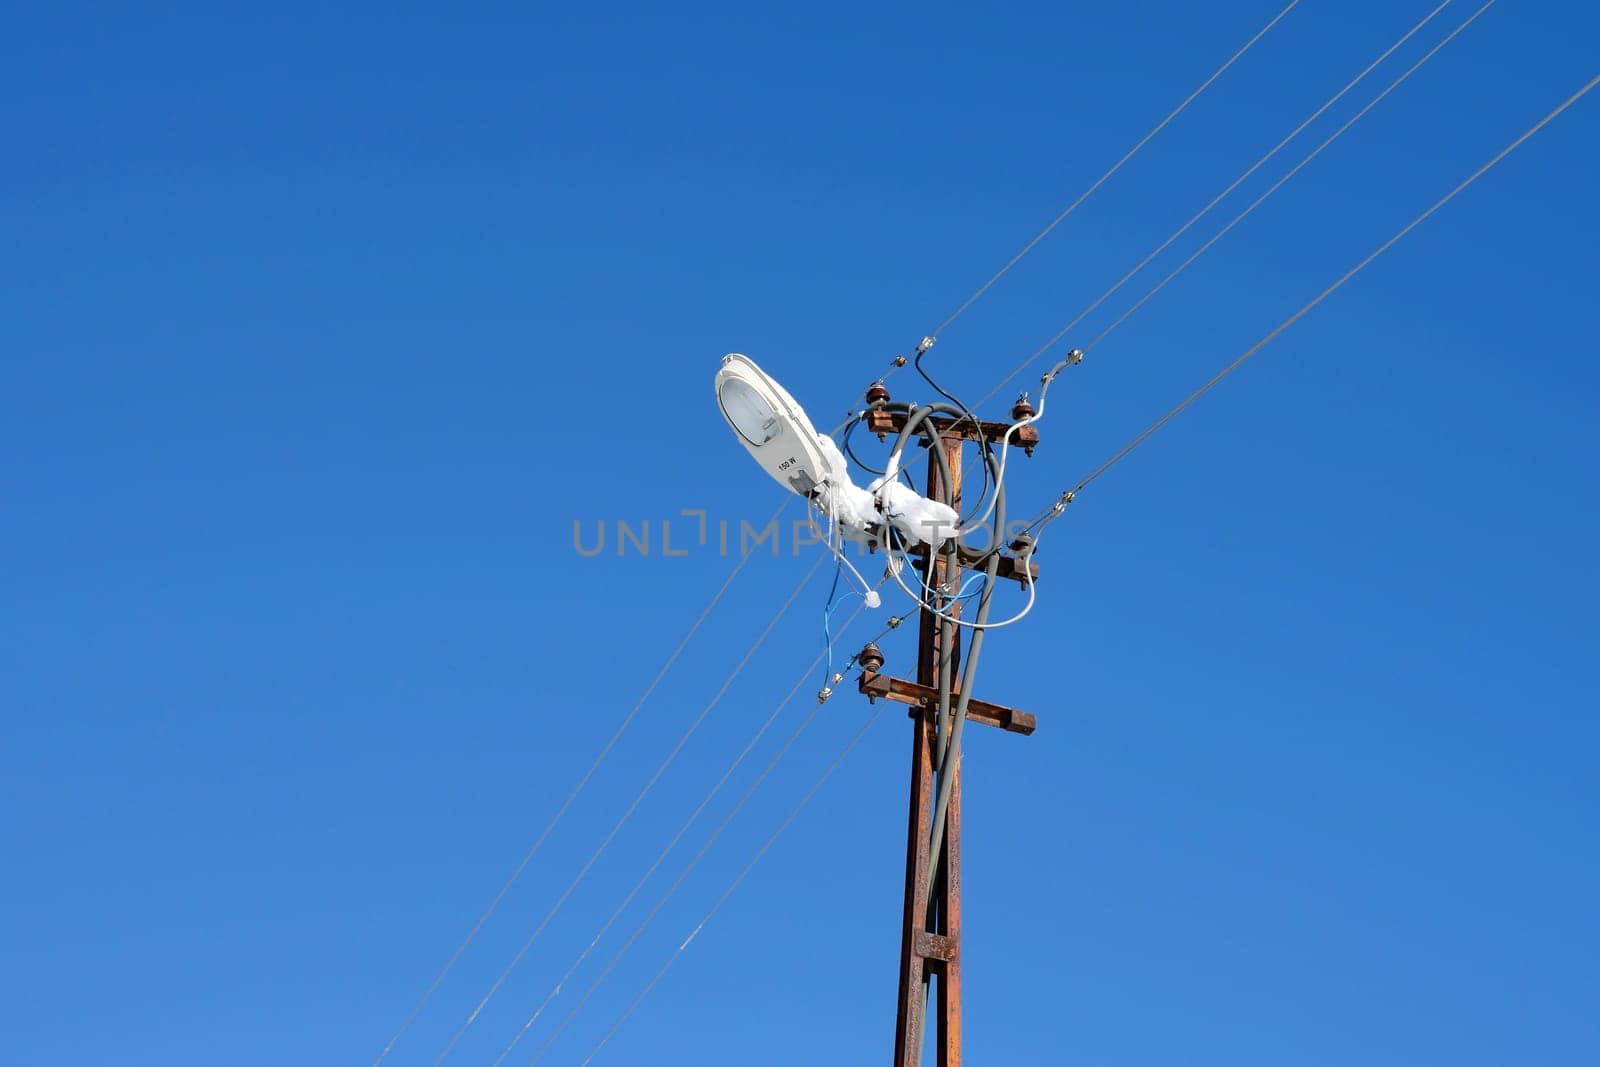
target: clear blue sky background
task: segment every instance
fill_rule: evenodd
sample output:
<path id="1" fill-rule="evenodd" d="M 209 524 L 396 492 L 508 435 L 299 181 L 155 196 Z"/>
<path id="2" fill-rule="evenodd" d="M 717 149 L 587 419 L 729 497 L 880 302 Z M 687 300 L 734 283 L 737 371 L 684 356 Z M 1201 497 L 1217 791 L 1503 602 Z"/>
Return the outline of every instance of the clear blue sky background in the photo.
<path id="1" fill-rule="evenodd" d="M 697 546 L 686 558 L 575 554 L 572 522 L 663 520 L 685 507 L 760 521 L 780 499 L 716 417 L 709 381 L 724 351 L 751 353 L 825 423 L 1270 16 L 1276 3 L 728 6 L 60 5 L 13 14 L 0 52 L 5 167 L 0 182 L 0 945 L 0 1061 L 13 1065 L 367 1065 L 732 564 Z M 967 1057 L 976 1064 L 1600 1063 L 1596 748 L 1596 386 L 1599 94 L 1577 106 L 1093 488 L 1045 541 L 1039 608 L 986 649 L 981 691 L 1039 714 L 1034 738 L 975 732 L 966 759 Z M 1018 510 L 1040 506 L 1597 72 L 1600 21 L 1591 3 L 1503 1 L 1096 351 L 1054 398 L 1044 446 L 1010 483 Z M 892 1034 L 908 727 L 887 714 L 596 1062 L 718 1065 L 886 1062 Z M 1306 2 L 942 338 L 930 362 L 957 392 L 980 394 L 1418 18 L 1430 4 Z M 754 560 L 391 1060 L 398 1067 L 431 1058 L 814 557 Z M 821 577 L 808 588 L 449 1062 L 488 1063 L 820 646 Z M 544 1061 L 577 1063 L 870 709 L 850 692 L 836 698 Z M 663 883 L 656 880 L 511 1062 L 524 1062 Z M 811 679 L 710 812 L 718 816 L 808 708 Z M 1319 139 L 1403 67 L 1387 66 L 1309 133 Z M 1396 58 L 1408 63 L 1474 6 L 1460 0 Z M 1315 140 L 1289 149 L 1241 192 L 1260 191 Z M 912 667 L 905 639 L 888 646 L 891 671 Z M 1133 287 L 1068 342 L 1121 311 Z M 1173 250 L 1197 245 L 1242 199 Z M 904 373 L 897 398 L 929 395 Z"/>

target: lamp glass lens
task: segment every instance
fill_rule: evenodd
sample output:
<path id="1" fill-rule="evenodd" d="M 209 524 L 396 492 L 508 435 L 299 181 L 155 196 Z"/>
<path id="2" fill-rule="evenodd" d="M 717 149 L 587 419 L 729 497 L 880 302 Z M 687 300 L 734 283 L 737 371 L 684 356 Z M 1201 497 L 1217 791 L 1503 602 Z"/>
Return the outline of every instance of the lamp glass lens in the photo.
<path id="1" fill-rule="evenodd" d="M 737 378 L 728 378 L 719 389 L 719 401 L 726 418 L 739 434 L 754 446 L 761 446 L 778 436 L 781 428 L 778 417 L 766 400 L 756 389 L 746 382 Z"/>

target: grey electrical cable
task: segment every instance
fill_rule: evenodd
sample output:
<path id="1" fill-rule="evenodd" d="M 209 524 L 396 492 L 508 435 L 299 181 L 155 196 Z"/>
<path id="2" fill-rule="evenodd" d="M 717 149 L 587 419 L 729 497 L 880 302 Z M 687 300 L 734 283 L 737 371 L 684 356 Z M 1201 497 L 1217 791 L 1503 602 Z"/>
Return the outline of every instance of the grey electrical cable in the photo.
<path id="1" fill-rule="evenodd" d="M 1252 175 L 1279 153 L 1447 7 L 1454 0 L 1443 0 L 1266 152 L 1255 161 L 1176 230 L 1148 253 L 1115 283 L 1097 297 L 1026 359 L 1020 363 L 977 402 L 979 406 L 992 398 L 1098 308 L 1211 211 Z"/>
<path id="2" fill-rule="evenodd" d="M 452 969 L 574 803 L 631 725 L 640 711 L 724 596 L 749 559 L 748 555 L 742 555 L 616 729 L 605 743 L 497 892 L 432 980 L 422 996 L 410 1010 L 374 1061 L 373 1067 L 379 1066 L 429 1002 Z M 774 512 L 768 525 L 776 521 L 793 499 L 786 498 Z"/>
<path id="3" fill-rule="evenodd" d="M 566 983 L 584 962 L 699 818 L 719 792 L 763 738 L 803 683 L 828 654 L 828 648 L 818 654 L 786 697 L 771 712 L 705 795 L 568 968 L 556 982 L 506 1047 L 494 1061 L 492 1067 L 499 1067 L 538 1020 Z M 856 606 L 839 627 L 835 638 L 842 635 L 866 607 L 864 601 Z"/>
<path id="4" fill-rule="evenodd" d="M 579 1067 L 586 1067 L 617 1032 L 653 989 L 675 961 L 687 948 L 732 895 L 754 867 L 776 842 L 809 803 L 825 782 L 878 720 L 887 702 L 878 704 L 844 746 L 824 769 L 808 790 L 704 915 L 690 933 L 668 957 L 661 967 L 581 1062 Z"/>
<path id="5" fill-rule="evenodd" d="M 998 270 L 939 324 L 929 335 L 936 338 L 1036 246 L 1189 106 L 1225 72 L 1241 58 L 1298 4 L 1299 0 L 1292 0 L 1277 14 L 1136 143 L 1105 172 L 1029 241 Z"/>
<path id="6" fill-rule="evenodd" d="M 925 896 L 931 897 L 944 836 L 946 817 L 959 762 L 968 706 L 976 681 L 976 670 L 988 624 L 990 606 L 1000 559 L 999 551 L 991 551 L 986 564 L 973 635 L 962 670 L 960 692 L 951 708 L 951 663 L 955 652 L 954 635 L 956 630 L 955 619 L 945 611 L 938 612 L 940 623 L 939 703 L 935 747 L 937 794 L 933 816 Z M 996 477 L 993 506 L 994 544 L 996 549 L 1001 542 L 1006 516 L 1003 479 Z M 946 504 L 953 500 L 947 467 L 941 465 L 942 481 Z M 957 555 L 952 539 L 946 568 L 957 566 Z M 992 466 L 994 459 L 986 447 L 982 459 Z M 942 455 L 937 441 L 929 445 Z"/>
<path id="7" fill-rule="evenodd" d="M 953 684 L 952 672 L 956 651 L 956 635 L 959 631 L 951 619 L 942 610 L 938 614 L 940 655 L 937 667 L 938 698 L 935 737 L 935 760 L 938 765 L 943 765 L 949 732 Z M 946 554 L 945 573 L 953 573 L 956 556 L 953 550 Z"/>
<path id="8" fill-rule="evenodd" d="M 990 558 L 985 574 L 985 583 L 980 597 L 977 621 L 963 666 L 961 687 L 953 714 L 948 716 L 950 733 L 938 774 L 938 792 L 933 816 L 926 895 L 931 896 L 939 854 L 943 844 L 946 818 L 956 772 L 959 762 L 968 706 L 976 682 L 976 670 L 987 628 L 985 626 L 1000 556 L 996 554 Z M 940 694 L 942 702 L 948 702 L 950 694 L 946 691 Z"/>
<path id="9" fill-rule="evenodd" d="M 1596 75 L 1569 97 L 1365 257 L 1185 398 L 1081 479 L 1069 494 L 1063 494 L 1064 500 L 1086 487 L 1119 463 L 1175 417 L 1180 414 L 1361 271 L 1480 178 L 1534 135 L 1600 84 L 1600 75 Z"/>
<path id="10" fill-rule="evenodd" d="M 461 1025 L 456 1030 L 433 1062 L 435 1067 L 442 1063 L 516 967 L 628 821 L 711 711 L 716 706 L 818 569 L 825 558 L 820 555 L 791 592 L 724 681 L 716 693 L 691 722 L 639 792 L 572 880 L 542 918 L 534 930 Z"/>
<path id="11" fill-rule="evenodd" d="M 527 1065 L 532 1067 L 546 1054 L 559 1036 L 574 1019 L 709 851 L 814 720 L 824 704 L 820 699 L 798 725 L 762 771 L 756 777 L 697 852 L 658 899 L 567 1014 L 546 1038 Z M 790 703 L 815 665 L 814 661 L 810 669 L 802 675 L 780 703 L 779 709 Z M 868 642 L 874 643 L 895 627 L 890 625 Z M 853 655 L 845 669 L 846 673 L 855 666 L 858 657 Z"/>

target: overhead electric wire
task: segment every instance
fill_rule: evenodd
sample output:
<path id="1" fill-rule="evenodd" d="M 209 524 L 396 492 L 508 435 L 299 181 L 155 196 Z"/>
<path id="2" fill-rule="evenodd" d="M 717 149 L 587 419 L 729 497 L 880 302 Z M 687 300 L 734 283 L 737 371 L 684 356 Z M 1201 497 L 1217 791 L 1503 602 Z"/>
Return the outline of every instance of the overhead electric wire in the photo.
<path id="1" fill-rule="evenodd" d="M 724 596 L 749 559 L 749 555 L 742 554 L 739 559 L 613 733 L 605 743 L 497 892 L 437 973 L 421 997 L 412 1007 L 374 1061 L 373 1067 L 378 1067 L 418 1016 L 538 852 L 631 725 L 640 711 Z M 776 520 L 791 502 L 786 498 L 769 520 L 769 525 Z"/>
<path id="2" fill-rule="evenodd" d="M 1480 178 L 1547 125 L 1600 84 L 1600 75 L 1596 75 L 1570 96 L 1389 238 L 1208 380 L 1083 477 L 1061 500 L 1066 501 L 1110 470 L 1161 429 L 1323 301 Z M 1059 502 L 1053 510 L 1059 514 Z"/>
<path id="3" fill-rule="evenodd" d="M 820 712 L 826 700 L 819 695 L 819 699 L 724 816 L 722 820 L 655 902 L 574 1005 L 546 1038 L 529 1062 L 528 1067 L 538 1063 L 609 976 L 726 830 L 798 741 Z M 777 717 L 793 700 L 817 664 L 815 659 L 775 707 L 768 722 Z M 867 643 L 874 643 L 900 624 L 895 619 Z M 858 656 L 852 656 L 844 669 L 846 673 L 856 666 Z"/>
<path id="4" fill-rule="evenodd" d="M 1266 152 L 1262 155 L 1177 229 L 1148 253 L 1114 284 L 1098 296 L 1027 358 L 1020 363 L 977 401 L 980 407 L 1040 358 L 1069 332 L 1091 314 L 1218 205 L 1259 169 L 1268 162 L 1346 95 L 1449 5 L 1454 0 L 1443 0 L 1401 36 Z M 1482 8 L 1457 29 L 1456 34 L 1482 12 Z M 1368 109 L 1395 87 L 1391 87 L 1368 105 Z M 1325 143 L 1322 148 L 1338 137 L 1349 123 Z M 1096 342 L 1084 346 L 1086 351 L 1101 338 L 1096 338 Z M 1310 156 L 1299 165 L 1309 161 Z"/>
<path id="5" fill-rule="evenodd" d="M 757 728 L 742 750 L 735 756 L 718 779 L 700 801 L 583 949 L 556 982 L 507 1046 L 493 1062 L 492 1067 L 498 1067 L 534 1025 L 547 1007 L 633 901 L 732 776 L 762 739 L 811 673 L 831 650 L 831 646 L 823 653 L 819 653 L 786 696 Z M 866 607 L 861 602 L 838 628 L 841 635 Z M 819 699 L 818 708 L 825 701 Z"/>
<path id="6" fill-rule="evenodd" d="M 1292 0 L 1270 20 L 1110 167 L 943 320 L 929 335 L 936 338 L 1072 213 L 1187 108 L 1296 6 L 1300 0 Z"/>
<path id="7" fill-rule="evenodd" d="M 1272 195 L 1410 77 L 1494 4 L 1497 0 L 1487 0 L 1462 22 L 1311 151 L 1190 255 L 1095 336 L 1084 346 L 1086 352 L 1096 346 L 1148 301 Z"/>
<path id="8" fill-rule="evenodd" d="M 772 847 L 814 797 L 832 774 L 877 721 L 887 703 L 882 701 L 867 716 L 863 723 L 827 765 L 805 793 L 684 939 L 580 1063 L 579 1067 L 586 1067 L 617 1032 L 659 982 L 667 971 L 723 906 L 760 860 Z"/>
<path id="9" fill-rule="evenodd" d="M 691 722 L 639 792 L 551 907 L 547 911 L 534 930 L 433 1061 L 435 1067 L 444 1061 L 466 1031 L 476 1020 L 489 1002 L 606 850 L 709 714 L 716 706 L 821 565 L 824 557 L 819 556 L 743 655 L 712 698 Z"/>
<path id="10" fill-rule="evenodd" d="M 1092 350 L 1215 244 L 1407 80 L 1497 1 L 1487 0 L 1292 167 L 1083 346 L 1083 353 Z M 1453 0 L 1444 0 L 1275 146 L 1117 282 L 1007 375 L 979 401 L 980 405 L 990 399 L 1010 381 L 1054 346 L 1063 336 L 1123 285 L 1262 165 L 1432 19 Z M 1057 373 L 1053 369 L 1045 381 Z"/>

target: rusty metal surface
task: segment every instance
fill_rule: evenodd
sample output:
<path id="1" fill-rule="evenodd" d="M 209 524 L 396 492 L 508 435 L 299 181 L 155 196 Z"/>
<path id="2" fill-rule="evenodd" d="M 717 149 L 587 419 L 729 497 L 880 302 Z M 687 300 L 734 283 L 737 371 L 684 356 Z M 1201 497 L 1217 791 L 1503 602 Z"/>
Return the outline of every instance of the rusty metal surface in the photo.
<path id="1" fill-rule="evenodd" d="M 942 848 L 937 858 L 931 855 L 932 821 L 936 806 L 935 759 L 940 709 L 938 682 L 942 635 L 939 617 L 925 609 L 920 613 L 916 681 L 883 676 L 881 655 L 860 657 L 864 668 L 857 687 L 872 700 L 888 699 L 909 705 L 913 726 L 906 870 L 894 1067 L 922 1067 L 925 1030 L 930 1006 L 935 1014 L 933 1039 L 938 1067 L 960 1067 L 962 1034 L 961 983 L 961 760 L 955 751 L 947 772 L 951 777 Z M 954 483 L 952 497 L 959 512 L 961 456 L 965 440 L 1003 435 L 1009 424 L 983 423 L 977 430 L 967 421 L 959 432 L 948 433 L 940 439 Z M 1032 734 L 1036 724 L 1032 714 L 972 698 L 968 703 L 967 718 L 1014 733 Z M 952 582 L 958 589 L 962 569 L 980 553 L 958 553 L 952 575 L 943 552 L 932 555 L 932 583 Z M 952 695 L 959 687 L 961 629 L 953 628 L 951 649 Z M 905 417 L 879 411 L 868 414 L 868 428 L 896 429 Z M 930 451 L 927 496 L 942 500 L 939 467 Z M 1012 437 L 1019 444 L 1032 427 L 1025 427 Z M 1022 576 L 1013 559 L 1002 557 L 1013 565 L 1012 577 Z M 959 602 L 948 609 L 958 616 Z M 930 565 L 925 551 L 921 569 Z M 947 431 L 952 420 L 941 420 Z M 1038 574 L 1030 560 L 1029 573 Z"/>
<path id="2" fill-rule="evenodd" d="M 914 708 L 936 707 L 938 693 L 936 688 L 864 670 L 858 678 L 858 690 L 873 700 L 882 698 L 906 704 Z M 1036 728 L 1036 718 L 1031 713 L 969 697 L 967 716 L 969 721 L 1024 735 L 1032 734 Z"/>
<path id="3" fill-rule="evenodd" d="M 959 943 L 945 935 L 922 931 L 917 933 L 915 940 L 915 951 L 926 960 L 947 961 L 956 958 L 959 952 Z"/>
<path id="4" fill-rule="evenodd" d="M 1014 423 L 979 421 L 975 427 L 973 421 L 965 418 L 958 420 L 943 416 L 935 416 L 927 421 L 937 428 L 948 444 L 951 439 L 976 441 L 982 439 L 998 443 L 1011 428 Z M 905 413 L 880 410 L 867 411 L 864 417 L 865 428 L 872 433 L 882 435 L 901 432 L 907 417 Z M 1038 431 L 1032 425 L 1019 428 L 1011 436 L 1012 444 L 1030 453 L 1039 441 Z"/>
<path id="5" fill-rule="evenodd" d="M 1015 556 L 1001 553 L 997 577 L 1024 584 L 1031 580 L 1036 582 L 1040 574 L 1038 562 L 1030 559 L 1025 566 Z M 958 543 L 958 553 L 961 564 L 966 568 L 978 569 L 987 563 L 988 551 Z M 921 561 L 920 566 L 925 566 L 929 550 L 925 544 L 906 550 L 908 554 L 918 557 Z M 876 528 L 869 528 L 876 534 Z"/>
<path id="6" fill-rule="evenodd" d="M 917 950 L 918 935 L 926 931 L 927 901 L 924 895 L 929 861 L 930 823 L 933 804 L 933 710 L 924 708 L 915 720 L 913 731 L 911 790 L 899 987 L 895 1045 L 895 1067 L 920 1067 L 922 1040 L 928 996 L 928 976 L 924 958 Z"/>
<path id="7" fill-rule="evenodd" d="M 959 840 L 960 796 L 959 753 L 950 771 L 955 777 L 946 817 L 946 845 L 935 862 L 930 856 L 931 823 L 934 807 L 934 752 L 936 740 L 938 665 L 946 650 L 942 646 L 938 616 L 924 609 L 920 617 L 916 686 L 923 692 L 914 711 L 911 795 L 895 1053 L 895 1067 L 920 1067 L 931 980 L 937 978 L 936 1050 L 940 1067 L 960 1067 L 960 907 Z M 941 442 L 952 475 L 952 503 L 959 511 L 962 437 L 952 434 Z M 946 574 L 948 563 L 942 554 L 933 560 L 934 581 L 960 581 L 961 564 L 958 557 L 952 574 Z M 939 467 L 930 453 L 927 496 L 943 500 Z M 954 631 L 951 674 L 958 672 L 960 631 Z M 930 863 L 935 863 L 932 893 L 928 893 Z M 884 695 L 896 700 L 892 678 Z"/>

